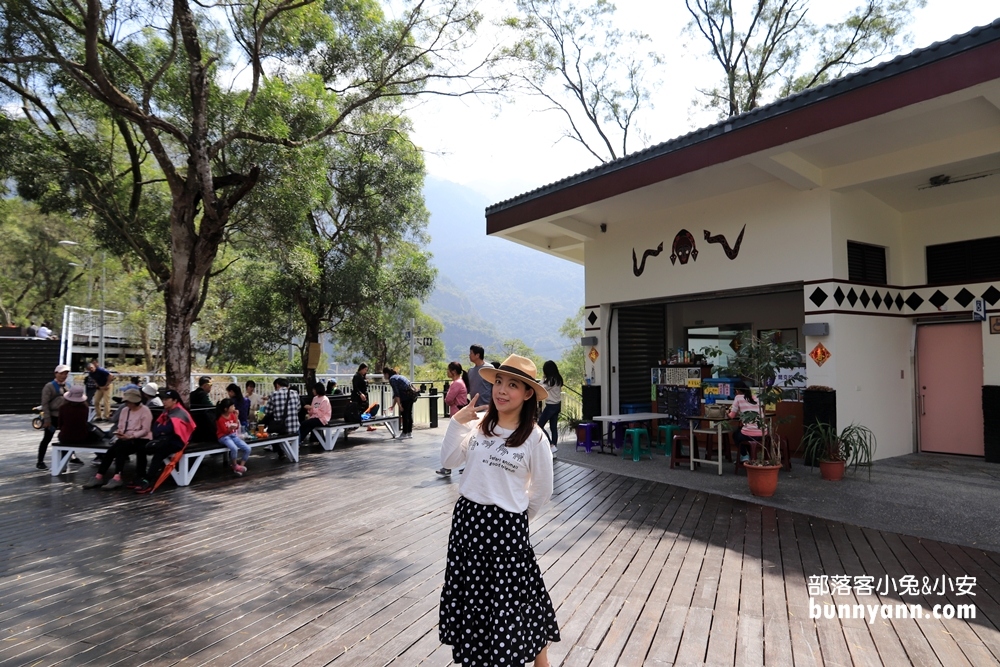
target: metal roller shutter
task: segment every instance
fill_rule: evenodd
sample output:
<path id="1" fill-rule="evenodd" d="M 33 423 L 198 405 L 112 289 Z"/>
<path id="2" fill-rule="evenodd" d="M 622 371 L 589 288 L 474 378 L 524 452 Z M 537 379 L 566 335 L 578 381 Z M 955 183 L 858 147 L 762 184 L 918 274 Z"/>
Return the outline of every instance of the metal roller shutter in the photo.
<path id="1" fill-rule="evenodd" d="M 665 304 L 619 307 L 617 311 L 618 325 L 618 367 L 619 403 L 623 406 L 630 403 L 651 403 L 651 389 L 649 369 L 666 357 L 665 351 L 666 345 L 665 340 L 666 308 Z"/>

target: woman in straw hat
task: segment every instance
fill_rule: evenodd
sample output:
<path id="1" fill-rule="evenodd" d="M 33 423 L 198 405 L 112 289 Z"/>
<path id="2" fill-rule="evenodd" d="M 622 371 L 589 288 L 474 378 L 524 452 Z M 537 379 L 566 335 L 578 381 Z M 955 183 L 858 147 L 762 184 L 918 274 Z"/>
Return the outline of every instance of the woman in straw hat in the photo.
<path id="1" fill-rule="evenodd" d="M 479 373 L 492 387 L 492 398 L 484 417 L 475 413 L 476 398 L 452 416 L 442 446 L 442 464 L 450 469 L 465 466 L 449 538 L 447 564 L 440 606 L 440 641 L 453 647 L 453 660 L 467 667 L 521 666 L 533 660 L 536 667 L 548 667 L 547 644 L 560 639 L 554 610 L 529 541 L 528 523 L 550 499 L 553 486 L 553 469 L 549 440 L 535 422 L 537 401 L 545 399 L 546 391 L 536 379 L 536 364 L 526 358 L 511 354 L 498 369 L 484 367 Z"/>

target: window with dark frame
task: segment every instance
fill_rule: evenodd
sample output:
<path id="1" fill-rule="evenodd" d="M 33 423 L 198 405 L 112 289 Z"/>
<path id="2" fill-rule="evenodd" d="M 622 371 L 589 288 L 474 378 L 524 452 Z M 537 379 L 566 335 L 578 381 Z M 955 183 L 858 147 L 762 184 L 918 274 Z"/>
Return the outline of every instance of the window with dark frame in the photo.
<path id="1" fill-rule="evenodd" d="M 847 241 L 847 248 L 849 281 L 854 282 L 881 285 L 887 285 L 886 249 L 884 247 L 851 241 Z"/>
<path id="2" fill-rule="evenodd" d="M 1000 280 L 1000 236 L 935 245 L 926 246 L 927 284 L 932 285 L 955 283 L 970 283 Z"/>

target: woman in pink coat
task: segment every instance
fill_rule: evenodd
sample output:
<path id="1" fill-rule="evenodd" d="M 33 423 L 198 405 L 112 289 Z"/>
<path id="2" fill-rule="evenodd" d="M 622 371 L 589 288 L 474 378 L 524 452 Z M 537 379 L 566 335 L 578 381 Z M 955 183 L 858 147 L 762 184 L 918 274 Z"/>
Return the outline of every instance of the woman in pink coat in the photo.
<path id="1" fill-rule="evenodd" d="M 463 370 L 462 365 L 456 361 L 452 361 L 447 368 L 447 374 L 451 383 L 444 400 L 449 409 L 449 414 L 453 415 L 470 402 L 469 401 L 466 379 L 467 375 Z M 443 467 L 436 471 L 436 473 L 443 476 L 447 476 L 451 474 L 451 469 Z"/>

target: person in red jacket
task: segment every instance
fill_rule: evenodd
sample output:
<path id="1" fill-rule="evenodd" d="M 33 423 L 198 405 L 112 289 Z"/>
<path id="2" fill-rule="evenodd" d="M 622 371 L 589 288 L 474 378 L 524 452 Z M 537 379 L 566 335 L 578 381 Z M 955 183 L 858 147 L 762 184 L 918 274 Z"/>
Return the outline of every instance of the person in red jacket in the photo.
<path id="1" fill-rule="evenodd" d="M 166 389 L 162 395 L 164 410 L 155 423 L 152 430 L 154 439 L 147 447 L 152 459 L 144 477 L 135 488 L 136 493 L 151 493 L 155 482 L 165 467 L 165 459 L 184 449 L 190 441 L 195 429 L 195 421 L 182 403 L 180 395 L 176 390 Z"/>
<path id="2" fill-rule="evenodd" d="M 216 407 L 217 412 L 216 435 L 220 443 L 228 448 L 230 452 L 230 458 L 233 472 L 237 475 L 242 475 L 246 470 L 245 465 L 249 458 L 251 448 L 239 437 L 240 423 L 237 407 L 232 400 L 227 398 L 220 401 Z"/>

